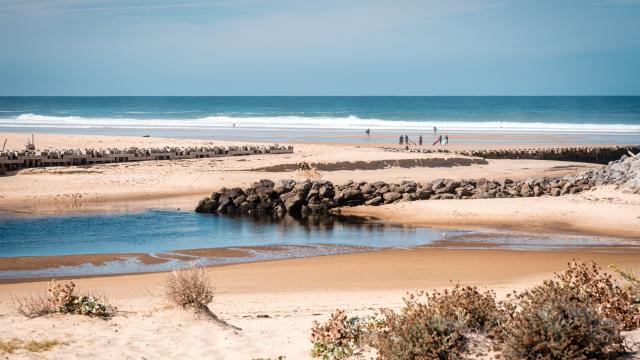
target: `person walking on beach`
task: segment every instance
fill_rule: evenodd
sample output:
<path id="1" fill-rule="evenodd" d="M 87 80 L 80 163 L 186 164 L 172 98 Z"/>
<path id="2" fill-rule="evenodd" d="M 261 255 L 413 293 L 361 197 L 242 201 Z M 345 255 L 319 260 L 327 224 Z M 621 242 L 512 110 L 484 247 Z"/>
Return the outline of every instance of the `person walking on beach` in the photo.
<path id="1" fill-rule="evenodd" d="M 399 145 L 403 145 L 403 141 L 404 139 L 402 135 L 400 135 L 399 140 Z"/>
<path id="2" fill-rule="evenodd" d="M 432 145 L 434 146 L 439 143 L 441 144 L 442 142 L 442 135 L 439 135 L 435 140 Z"/>
<path id="3" fill-rule="evenodd" d="M 422 135 L 419 136 L 419 140 L 418 142 L 420 146 L 423 144 L 423 140 Z"/>
<path id="4" fill-rule="evenodd" d="M 448 145 L 449 141 L 448 135 L 445 135 L 444 140 L 444 144 L 447 145 Z"/>
<path id="5" fill-rule="evenodd" d="M 366 136 L 370 136 L 370 128 L 369 128 L 365 130 L 365 133 L 368 135 Z"/>
<path id="6" fill-rule="evenodd" d="M 405 136 L 404 140 L 406 145 L 409 145 L 409 139 L 407 134 L 405 134 Z"/>
<path id="7" fill-rule="evenodd" d="M 433 128 L 434 136 L 437 134 L 437 128 L 435 125 Z"/>

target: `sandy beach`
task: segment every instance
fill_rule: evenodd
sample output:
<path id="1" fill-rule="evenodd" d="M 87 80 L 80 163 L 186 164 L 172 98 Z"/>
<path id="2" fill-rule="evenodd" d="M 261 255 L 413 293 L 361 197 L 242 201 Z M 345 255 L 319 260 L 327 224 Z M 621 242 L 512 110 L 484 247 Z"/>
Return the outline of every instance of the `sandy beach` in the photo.
<path id="1" fill-rule="evenodd" d="M 408 249 L 244 264 L 209 268 L 208 273 L 215 282 L 217 293 L 211 308 L 221 319 L 243 330 L 225 328 L 210 320 L 200 318 L 189 312 L 168 307 L 163 298 L 162 284 L 166 273 L 81 279 L 76 282 L 80 288 L 104 294 L 122 311 L 109 321 L 73 316 L 56 315 L 27 321 L 15 313 L 12 299 L 45 289 L 46 282 L 32 282 L 0 285 L 0 323 L 6 337 L 35 338 L 57 338 L 67 343 L 46 353 L 47 358 L 138 358 L 142 355 L 148 358 L 178 359 L 188 357 L 213 357 L 219 359 L 246 359 L 285 356 L 289 359 L 310 359 L 309 329 L 313 320 L 325 320 L 334 309 L 343 308 L 354 314 L 372 314 L 380 308 L 399 308 L 402 304 L 402 297 L 409 291 L 448 287 L 451 281 L 494 289 L 502 299 L 508 291 L 525 289 L 552 275 L 553 271 L 562 271 L 571 259 L 578 258 L 605 266 L 612 263 L 640 271 L 640 254 L 637 250 L 622 254 L 583 250 L 532 252 L 492 250 L 457 250 L 416 248 Z M 10 358 L 29 358 L 28 354 L 17 354 Z"/>
<path id="2" fill-rule="evenodd" d="M 120 310 L 112 320 L 56 315 L 27 320 L 16 314 L 14 300 L 47 288 L 43 280 L 9 281 L 0 285 L 0 327 L 5 338 L 56 338 L 64 343 L 41 355 L 48 358 L 173 358 L 250 359 L 284 356 L 288 359 L 310 359 L 309 329 L 313 320 L 325 320 L 334 309 L 343 308 L 354 314 L 370 315 L 380 308 L 399 308 L 406 292 L 450 286 L 452 281 L 495 290 L 500 298 L 514 290 L 526 289 L 566 267 L 570 260 L 594 261 L 605 268 L 609 263 L 640 271 L 640 249 L 634 246 L 613 250 L 601 247 L 538 251 L 455 248 L 432 246 L 217 266 L 206 269 L 216 285 L 216 296 L 211 308 L 221 319 L 242 330 L 226 328 L 210 320 L 168 306 L 163 296 L 164 273 L 79 278 L 78 287 L 103 294 Z M 339 183 L 350 180 L 399 182 L 406 180 L 426 182 L 439 178 L 525 179 L 535 177 L 572 175 L 601 165 L 555 161 L 525 160 L 487 160 L 440 153 L 424 154 L 386 151 L 379 147 L 350 144 L 299 143 L 292 154 L 244 156 L 230 158 L 165 161 L 26 169 L 0 179 L 0 209 L 8 213 L 42 214 L 128 211 L 150 208 L 194 208 L 199 199 L 222 187 L 247 186 L 260 179 L 324 179 Z M 558 234 L 576 234 L 623 238 L 632 243 L 640 237 L 640 195 L 624 193 L 610 186 L 574 195 L 532 198 L 416 201 L 373 207 L 364 206 L 341 208 L 342 213 L 413 226 Z M 224 145 L 230 142 L 138 137 L 37 134 L 40 147 L 57 148 Z M 105 262 L 112 254 L 62 256 L 49 266 Z M 42 268 L 39 257 L 25 257 L 1 263 L 0 268 L 21 269 Z M 183 250 L 182 255 L 244 256 L 235 250 Z M 324 165 L 321 171 L 290 170 L 300 162 Z M 18 147 L 26 134 L 0 134 Z M 33 358 L 31 353 L 16 352 L 8 358 Z M 482 145 L 474 148 L 500 148 L 495 145 Z M 143 261 L 155 261 L 143 255 Z"/>

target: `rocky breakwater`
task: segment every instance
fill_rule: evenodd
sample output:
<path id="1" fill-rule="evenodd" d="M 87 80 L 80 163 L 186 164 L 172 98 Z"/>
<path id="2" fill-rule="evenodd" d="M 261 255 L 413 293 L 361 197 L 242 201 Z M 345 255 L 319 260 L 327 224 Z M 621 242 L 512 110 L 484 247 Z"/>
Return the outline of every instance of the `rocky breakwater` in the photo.
<path id="1" fill-rule="evenodd" d="M 295 217 L 306 217 L 313 214 L 327 214 L 331 209 L 343 206 L 369 205 L 374 206 L 393 203 L 420 200 L 497 198 L 530 197 L 547 195 L 556 196 L 579 193 L 592 187 L 588 176 L 579 175 L 573 177 L 530 179 L 525 181 L 476 179 L 461 180 L 439 179 L 423 184 L 411 181 L 405 181 L 399 184 L 390 184 L 382 181 L 370 182 L 348 182 L 342 185 L 337 185 L 325 180 L 304 181 L 282 180 L 275 183 L 269 180 L 262 180 L 245 189 L 237 188 L 228 189 L 224 188 L 199 202 L 195 212 L 205 213 L 251 215 L 272 215 L 276 217 L 282 217 L 289 214 Z"/>
<path id="2" fill-rule="evenodd" d="M 559 196 L 579 193 L 600 185 L 616 185 L 631 192 L 640 193 L 640 155 L 629 154 L 600 168 L 584 171 L 577 175 L 554 178 L 548 177 L 515 181 L 508 179 L 500 181 L 484 179 L 468 179 L 464 180 L 440 179 L 423 183 L 404 181 L 399 184 L 390 184 L 382 181 L 370 182 L 358 182 L 350 181 L 339 186 L 325 180 L 281 180 L 276 183 L 269 180 L 262 180 L 245 189 L 237 188 L 228 189 L 224 188 L 199 202 L 195 212 L 223 214 L 270 215 L 281 218 L 287 214 L 297 217 L 306 217 L 313 214 L 327 214 L 331 209 L 343 206 L 367 205 L 374 206 L 393 203 L 420 200 L 512 198 L 521 197 Z"/>

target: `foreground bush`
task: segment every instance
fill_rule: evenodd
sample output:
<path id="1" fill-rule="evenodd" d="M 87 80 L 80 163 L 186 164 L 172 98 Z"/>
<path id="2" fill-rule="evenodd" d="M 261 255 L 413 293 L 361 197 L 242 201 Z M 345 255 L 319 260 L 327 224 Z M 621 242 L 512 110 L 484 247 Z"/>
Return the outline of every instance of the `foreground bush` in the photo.
<path id="1" fill-rule="evenodd" d="M 482 292 L 476 287 L 467 286 L 463 287 L 458 284 L 451 289 L 446 289 L 442 291 L 435 291 L 431 293 L 420 293 L 416 295 L 411 295 L 410 298 L 414 303 L 418 301 L 419 297 L 424 296 L 427 304 L 435 312 L 448 319 L 457 319 L 460 313 L 464 321 L 465 329 L 483 332 L 492 332 L 499 327 L 504 318 L 504 314 L 497 304 L 495 293 L 491 291 Z"/>
<path id="2" fill-rule="evenodd" d="M 75 292 L 75 283 L 71 281 L 62 284 L 54 279 L 49 284 L 46 295 L 37 294 L 24 298 L 15 300 L 18 313 L 29 318 L 33 318 L 54 313 L 75 314 L 98 317 L 108 317 L 113 315 L 115 308 L 104 303 L 98 298 L 94 296 L 84 295 L 77 295 Z"/>
<path id="3" fill-rule="evenodd" d="M 461 311 L 452 316 L 440 314 L 427 304 L 416 302 L 408 300 L 404 308 L 397 313 L 390 310 L 383 310 L 384 319 L 384 325 L 373 338 L 371 346 L 377 350 L 379 358 L 387 360 L 442 359 L 460 359 L 464 344 L 465 315 Z"/>
<path id="4" fill-rule="evenodd" d="M 624 351 L 623 339 L 619 331 L 621 325 L 616 320 L 603 317 L 596 306 L 586 299 L 582 298 L 553 282 L 547 282 L 531 290 L 516 296 L 518 310 L 504 328 L 504 354 L 507 359 L 605 359 L 616 353 Z"/>
<path id="5" fill-rule="evenodd" d="M 186 268 L 174 270 L 168 277 L 165 284 L 165 296 L 170 303 L 183 308 L 192 308 L 198 311 L 209 311 L 207 305 L 213 301 L 215 287 L 207 275 L 204 268 L 193 264 Z"/>
<path id="6" fill-rule="evenodd" d="M 557 287 L 564 292 L 572 294 L 581 301 L 592 304 L 600 316 L 613 320 L 620 324 L 622 330 L 631 330 L 640 327 L 640 305 L 637 301 L 636 294 L 630 289 L 620 285 L 610 274 L 606 273 L 594 263 L 588 264 L 577 261 L 569 262 L 569 268 L 564 273 L 556 274 L 554 279 L 545 281 L 542 285 Z"/>
<path id="7" fill-rule="evenodd" d="M 361 320 L 356 317 L 347 317 L 346 313 L 342 310 L 336 310 L 327 322 L 323 324 L 313 321 L 311 339 L 313 345 L 312 352 L 312 356 L 317 357 L 321 357 L 324 359 L 344 359 L 352 355 L 360 343 L 363 333 L 363 325 Z"/>
<path id="8" fill-rule="evenodd" d="M 399 311 L 383 310 L 383 319 L 373 327 L 350 321 L 345 312 L 337 311 L 326 325 L 315 324 L 313 329 L 314 355 L 330 359 L 348 357 L 357 347 L 368 346 L 376 349 L 379 359 L 455 359 L 469 355 L 471 332 L 493 340 L 496 347 L 502 348 L 504 356 L 509 359 L 601 359 L 610 358 L 625 351 L 624 340 L 619 331 L 640 328 L 640 281 L 633 273 L 613 268 L 631 285 L 622 286 L 596 265 L 572 261 L 565 272 L 558 274 L 534 288 L 508 298 L 506 302 L 496 303 L 494 292 L 480 292 L 477 288 L 456 286 L 452 289 L 411 295 L 405 301 L 405 307 Z M 340 349 L 338 357 L 332 349 Z M 327 336 L 316 336 L 318 332 Z"/>

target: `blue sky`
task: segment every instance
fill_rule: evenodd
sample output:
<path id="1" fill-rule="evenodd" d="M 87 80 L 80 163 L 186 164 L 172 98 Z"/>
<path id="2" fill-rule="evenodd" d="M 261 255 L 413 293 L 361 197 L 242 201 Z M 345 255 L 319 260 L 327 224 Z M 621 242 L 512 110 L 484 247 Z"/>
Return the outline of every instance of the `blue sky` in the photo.
<path id="1" fill-rule="evenodd" d="M 640 0 L 510 0 L 425 0 L 419 1 L 333 0 L 315 1 L 293 0 L 223 0 L 217 1 L 183 0 L 0 0 L 0 95 L 640 95 Z"/>

